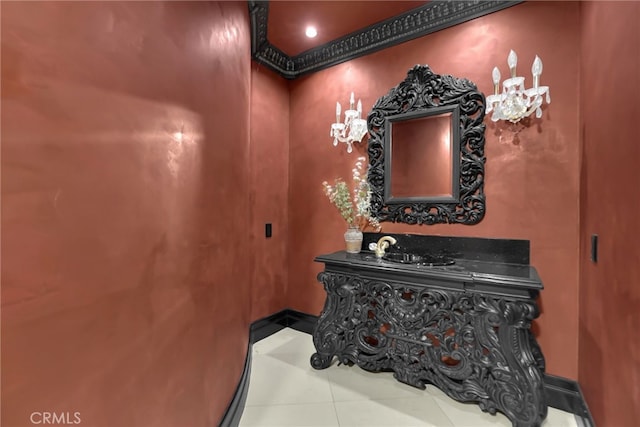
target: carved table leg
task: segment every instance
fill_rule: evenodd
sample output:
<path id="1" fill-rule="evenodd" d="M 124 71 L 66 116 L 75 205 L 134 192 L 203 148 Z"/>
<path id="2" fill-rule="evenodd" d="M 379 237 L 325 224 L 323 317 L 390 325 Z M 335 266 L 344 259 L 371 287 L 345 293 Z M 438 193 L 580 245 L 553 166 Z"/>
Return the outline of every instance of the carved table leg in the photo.
<path id="1" fill-rule="evenodd" d="M 545 399 L 543 378 L 544 360 L 537 343 L 530 329 L 530 323 L 538 314 L 537 308 L 534 302 L 508 302 L 500 299 L 497 304 L 501 309 L 501 320 L 498 329 L 499 345 L 507 365 L 493 369 L 492 374 L 495 380 L 495 385 L 491 390 L 491 398 L 497 405 L 497 409 L 504 413 L 512 422 L 514 427 L 529 427 L 540 426 L 547 414 L 547 407 Z"/>
<path id="2" fill-rule="evenodd" d="M 324 369 L 330 366 L 333 356 L 323 355 L 322 355 L 318 353 L 314 353 L 311 357 L 310 361 L 311 365 L 314 369 Z"/>
<path id="3" fill-rule="evenodd" d="M 544 359 L 530 329 L 531 321 L 539 315 L 534 301 L 510 301 L 476 296 L 474 300 L 476 309 L 480 317 L 475 321 L 476 331 L 483 331 L 477 335 L 482 345 L 489 350 L 493 359 L 489 370 L 490 376 L 481 382 L 487 396 L 480 399 L 480 407 L 485 411 L 493 413 L 497 410 L 505 414 L 515 427 L 538 427 L 547 415 L 547 407 L 544 394 L 543 372 L 544 368 Z"/>
<path id="4" fill-rule="evenodd" d="M 313 341 L 317 352 L 312 355 L 310 361 L 313 368 L 322 369 L 329 367 L 333 358 L 337 356 L 344 362 L 356 360 L 354 345 L 354 324 L 352 320 L 354 282 L 349 276 L 325 273 L 323 272 L 318 275 L 318 280 L 323 283 L 327 294 L 324 308 L 313 332 Z"/>

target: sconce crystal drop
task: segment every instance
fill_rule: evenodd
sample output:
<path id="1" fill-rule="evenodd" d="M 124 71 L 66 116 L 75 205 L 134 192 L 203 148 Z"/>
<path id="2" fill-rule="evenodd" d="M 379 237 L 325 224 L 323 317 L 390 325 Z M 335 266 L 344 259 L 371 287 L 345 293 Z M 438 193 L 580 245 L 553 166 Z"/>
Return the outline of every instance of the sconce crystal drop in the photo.
<path id="1" fill-rule="evenodd" d="M 539 85 L 541 75 L 543 68 L 542 62 L 540 58 L 536 56 L 532 65 L 533 87 L 525 90 L 524 77 L 516 76 L 517 56 L 515 52 L 511 50 L 508 56 L 508 62 L 511 77 L 504 80 L 502 93 L 499 92 L 499 85 L 501 76 L 498 68 L 494 67 L 492 74 L 492 78 L 494 85 L 494 94 L 487 96 L 486 114 L 493 112 L 491 117 L 492 121 L 505 120 L 516 123 L 522 119 L 529 116 L 535 111 L 537 118 L 541 118 L 542 114 L 541 107 L 544 101 L 548 104 L 551 102 L 550 97 L 549 87 Z"/>
<path id="2" fill-rule="evenodd" d="M 336 103 L 336 123 L 331 125 L 330 136 L 334 138 L 333 145 L 337 146 L 339 142 L 347 144 L 347 152 L 350 153 L 353 151 L 353 142 L 361 142 L 362 138 L 368 133 L 366 120 L 361 118 L 362 114 L 362 105 L 359 99 L 355 110 L 354 108 L 354 94 L 352 91 L 350 98 L 350 108 L 344 112 L 345 118 L 344 122 L 340 122 L 341 110 L 341 106 L 339 102 Z"/>

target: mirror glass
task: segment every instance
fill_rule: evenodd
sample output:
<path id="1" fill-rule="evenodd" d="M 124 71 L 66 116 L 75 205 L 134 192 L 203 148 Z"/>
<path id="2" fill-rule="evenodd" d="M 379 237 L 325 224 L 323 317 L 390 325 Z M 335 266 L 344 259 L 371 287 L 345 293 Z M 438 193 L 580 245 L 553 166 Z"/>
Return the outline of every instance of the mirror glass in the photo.
<path id="1" fill-rule="evenodd" d="M 416 224 L 457 223 L 470 225 L 479 222 L 485 214 L 484 175 L 484 130 L 485 97 L 469 79 L 436 74 L 426 65 L 418 65 L 409 70 L 406 78 L 377 101 L 368 116 L 367 123 L 370 137 L 367 150 L 369 157 L 368 181 L 371 189 L 371 212 L 378 220 Z"/>
<path id="2" fill-rule="evenodd" d="M 414 197 L 453 197 L 453 190 L 452 177 L 453 169 L 452 112 L 395 121 L 391 119 L 390 158 L 390 199 Z"/>

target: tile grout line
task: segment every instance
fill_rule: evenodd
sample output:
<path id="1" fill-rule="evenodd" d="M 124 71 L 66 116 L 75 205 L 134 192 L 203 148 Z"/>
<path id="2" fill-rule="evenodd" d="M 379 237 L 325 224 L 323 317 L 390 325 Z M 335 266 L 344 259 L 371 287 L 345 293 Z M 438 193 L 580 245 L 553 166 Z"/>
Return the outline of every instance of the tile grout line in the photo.
<path id="1" fill-rule="evenodd" d="M 332 399 L 332 405 L 336 419 L 338 427 L 340 427 L 340 420 L 336 406 L 336 400 L 333 388 L 334 388 L 334 385 L 329 376 L 327 373 L 326 377 L 329 384 L 329 387 Z"/>
<path id="2" fill-rule="evenodd" d="M 333 383 L 330 379 L 328 373 L 325 372 L 324 375 L 325 378 L 328 383 L 331 396 L 331 405 L 334 411 L 335 418 L 337 423 L 337 427 L 340 427 L 340 418 L 339 418 L 337 409 L 335 405 L 336 403 L 335 397 L 333 389 Z"/>

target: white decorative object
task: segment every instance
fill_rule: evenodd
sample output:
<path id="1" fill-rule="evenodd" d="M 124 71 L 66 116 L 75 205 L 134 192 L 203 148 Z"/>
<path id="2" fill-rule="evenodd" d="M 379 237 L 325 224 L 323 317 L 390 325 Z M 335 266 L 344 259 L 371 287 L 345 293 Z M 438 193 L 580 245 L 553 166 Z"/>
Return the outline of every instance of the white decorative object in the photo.
<path id="1" fill-rule="evenodd" d="M 352 91 L 350 98 L 350 108 L 344 112 L 345 119 L 344 123 L 340 121 L 341 113 L 341 106 L 339 102 L 336 103 L 336 123 L 331 125 L 330 136 L 334 138 L 333 145 L 337 146 L 339 142 L 347 143 L 347 152 L 350 153 L 353 151 L 352 143 L 356 142 L 360 142 L 366 133 L 368 132 L 366 119 L 362 119 L 362 105 L 359 99 L 355 110 L 354 108 L 354 94 Z"/>
<path id="2" fill-rule="evenodd" d="M 363 239 L 363 233 L 359 230 L 357 226 L 350 226 L 345 233 L 344 236 L 346 247 L 346 253 L 358 253 L 361 251 Z"/>
<path id="3" fill-rule="evenodd" d="M 493 67 L 492 78 L 494 85 L 494 94 L 487 97 L 486 114 L 493 112 L 492 121 L 505 120 L 516 123 L 522 119 L 529 116 L 535 111 L 537 119 L 542 117 L 541 105 L 546 101 L 548 105 L 550 101 L 549 86 L 539 86 L 540 78 L 543 68 L 541 59 L 536 55 L 532 66 L 533 82 L 533 87 L 525 90 L 524 77 L 516 76 L 517 54 L 511 49 L 508 58 L 508 63 L 511 77 L 505 80 L 502 85 L 503 87 L 502 93 L 499 92 L 499 86 L 501 75 L 497 67 Z"/>

